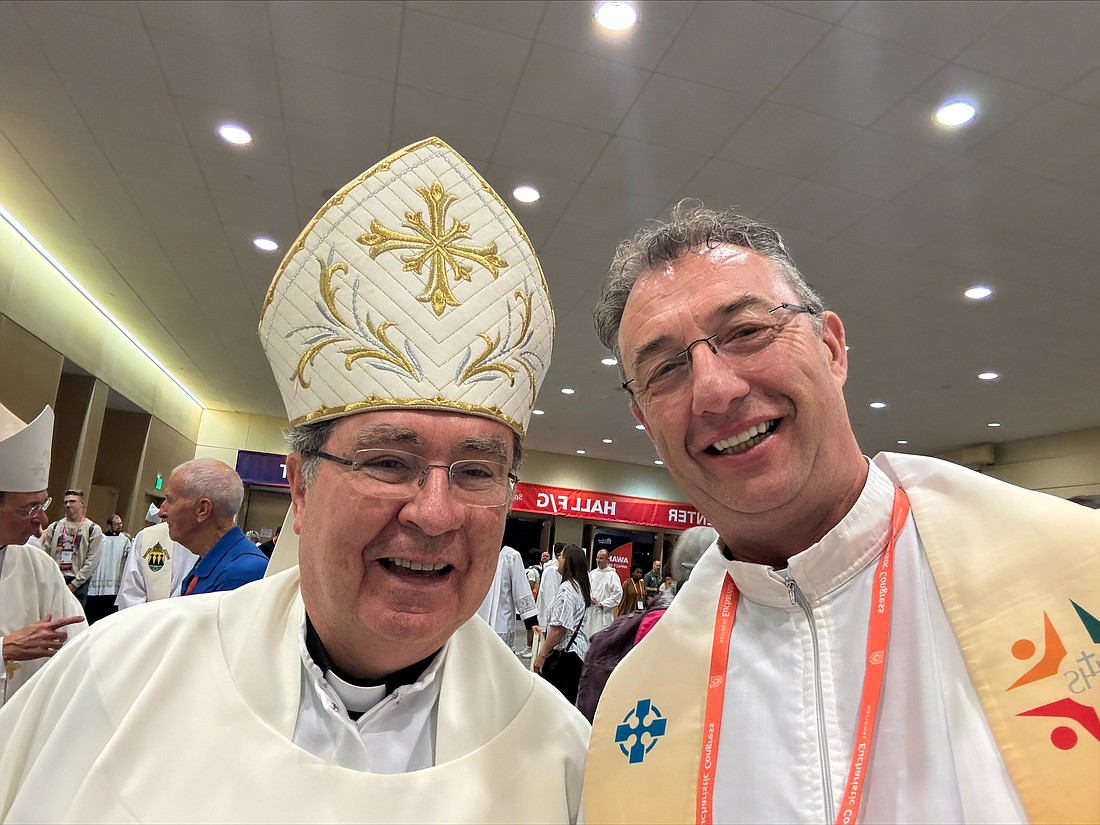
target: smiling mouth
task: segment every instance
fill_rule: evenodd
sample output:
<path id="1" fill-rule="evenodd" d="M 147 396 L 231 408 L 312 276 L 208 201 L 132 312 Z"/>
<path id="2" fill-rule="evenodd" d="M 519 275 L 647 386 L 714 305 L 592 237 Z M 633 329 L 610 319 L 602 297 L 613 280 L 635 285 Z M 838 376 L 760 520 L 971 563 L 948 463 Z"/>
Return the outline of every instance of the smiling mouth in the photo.
<path id="1" fill-rule="evenodd" d="M 749 428 L 742 432 L 731 437 L 716 442 L 707 448 L 708 453 L 724 455 L 735 455 L 746 451 L 758 445 L 774 432 L 778 426 L 780 419 L 772 419 Z"/>
<path id="2" fill-rule="evenodd" d="M 442 576 L 453 569 L 452 565 L 444 563 L 438 563 L 426 564 L 405 559 L 395 558 L 383 558 L 379 561 L 386 570 L 424 577 Z"/>

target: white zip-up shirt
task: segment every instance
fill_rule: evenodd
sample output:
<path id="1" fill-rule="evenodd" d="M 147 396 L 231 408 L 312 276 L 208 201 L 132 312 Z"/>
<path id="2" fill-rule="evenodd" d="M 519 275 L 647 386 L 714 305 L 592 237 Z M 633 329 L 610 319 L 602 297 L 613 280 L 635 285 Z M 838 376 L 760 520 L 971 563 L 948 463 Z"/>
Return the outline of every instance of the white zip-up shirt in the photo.
<path id="1" fill-rule="evenodd" d="M 876 562 L 887 542 L 894 489 L 886 475 L 871 463 L 867 483 L 856 505 L 824 539 L 790 559 L 786 570 L 722 559 L 741 592 L 731 641 L 717 771 L 714 822 L 833 823 L 850 764 L 863 679 L 872 582 Z M 994 742 L 936 588 L 911 516 L 897 538 L 893 584 L 893 608 L 886 670 L 859 823 L 896 822 L 1026 823 L 1027 819 Z"/>

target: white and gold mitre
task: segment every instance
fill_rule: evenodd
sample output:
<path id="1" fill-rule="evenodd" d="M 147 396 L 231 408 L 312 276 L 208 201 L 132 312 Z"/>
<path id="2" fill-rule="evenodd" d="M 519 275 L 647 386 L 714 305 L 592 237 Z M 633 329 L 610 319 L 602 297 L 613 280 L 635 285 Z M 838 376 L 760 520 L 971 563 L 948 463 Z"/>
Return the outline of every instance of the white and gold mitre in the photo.
<path id="1" fill-rule="evenodd" d="M 287 253 L 273 279 L 261 313 L 259 333 L 293 425 L 377 409 L 416 408 L 474 413 L 498 420 L 522 435 L 526 429 L 537 393 L 550 361 L 555 323 L 546 283 L 529 239 L 505 203 L 464 159 L 438 138 L 430 138 L 396 152 L 341 188 L 316 214 Z"/>

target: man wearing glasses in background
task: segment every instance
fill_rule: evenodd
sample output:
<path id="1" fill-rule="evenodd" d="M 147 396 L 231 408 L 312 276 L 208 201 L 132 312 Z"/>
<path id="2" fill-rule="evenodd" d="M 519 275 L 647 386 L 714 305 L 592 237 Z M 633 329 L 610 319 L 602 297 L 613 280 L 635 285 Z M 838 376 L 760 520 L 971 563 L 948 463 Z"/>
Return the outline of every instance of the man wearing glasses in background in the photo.
<path id="1" fill-rule="evenodd" d="M 627 815 L 632 822 L 996 822 L 1100 820 L 1100 691 L 1067 680 L 1100 644 L 1097 514 L 1049 495 L 1023 490 L 936 459 L 882 453 L 871 462 L 862 455 L 848 419 L 843 393 L 848 366 L 843 325 L 802 278 L 775 230 L 733 212 L 680 207 L 669 224 L 651 226 L 618 247 L 595 312 L 597 333 L 618 358 L 633 415 L 642 423 L 677 483 L 719 533 L 664 617 L 613 673 L 597 708 L 586 770 L 585 819 L 590 824 L 624 820 L 613 788 L 659 786 L 668 790 Z"/>
<path id="2" fill-rule="evenodd" d="M 56 563 L 39 548 L 26 544 L 36 527 L 45 525 L 47 508 L 51 502 L 47 492 L 54 412 L 47 406 L 29 426 L 0 404 L 0 660 L 0 707 L 72 637 L 87 627 L 81 605 L 66 584 Z"/>
<path id="3" fill-rule="evenodd" d="M 439 139 L 430 139 L 394 154 L 341 189 L 307 226 L 275 275 L 262 311 L 260 333 L 291 421 L 287 467 L 293 509 L 274 556 L 297 550 L 300 565 L 230 593 L 159 602 L 92 629 L 85 644 L 67 650 L 20 700 L 19 716 L 0 714 L 0 818 L 45 820 L 413 822 L 570 822 L 577 817 L 588 725 L 547 682 L 528 671 L 476 613 L 493 579 L 520 458 L 521 440 L 550 357 L 554 320 L 544 279 L 526 234 L 481 177 Z M 520 792 L 533 775 L 541 777 L 539 799 Z"/>

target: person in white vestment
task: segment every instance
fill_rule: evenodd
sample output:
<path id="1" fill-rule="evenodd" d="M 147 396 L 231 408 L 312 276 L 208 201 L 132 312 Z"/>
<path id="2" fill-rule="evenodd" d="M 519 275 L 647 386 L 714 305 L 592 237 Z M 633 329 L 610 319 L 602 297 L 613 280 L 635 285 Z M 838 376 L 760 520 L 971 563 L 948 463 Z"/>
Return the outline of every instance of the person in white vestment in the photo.
<path id="1" fill-rule="evenodd" d="M 594 316 L 598 336 L 617 357 L 630 406 L 678 485 L 718 533 L 660 622 L 614 670 L 597 708 L 585 777 L 586 822 L 1024 822 L 1030 818 L 1094 822 L 1100 812 L 1100 727 L 1093 700 L 1063 688 L 1054 648 L 1039 665 L 1034 639 L 1072 633 L 1084 646 L 1100 641 L 1095 558 L 1100 521 L 1049 495 L 1024 491 L 932 458 L 883 454 L 870 461 L 862 454 L 848 418 L 843 392 L 848 365 L 844 326 L 800 274 L 776 230 L 740 214 L 682 204 L 668 222 L 648 226 L 616 249 Z M 606 803 L 626 786 L 644 787 L 655 781 L 668 790 L 644 815 Z M 1044 601 L 1020 608 L 1046 567 L 1066 569 L 1067 590 L 1050 590 Z M 1043 814 L 1075 792 L 1088 801 L 1070 813 Z M 1048 676 L 1043 700 L 1012 691 Z M 1056 707 L 1083 727 L 1055 728 Z M 1001 745 L 1017 736 L 1027 739 L 1027 748 Z"/>
<path id="2" fill-rule="evenodd" d="M 124 565 L 115 604 L 121 610 L 148 602 L 180 595 L 183 580 L 198 562 L 199 557 L 183 545 L 171 539 L 168 524 L 160 519 L 157 505 L 151 505 L 146 518 L 147 525 L 134 536 L 133 545 Z"/>
<path id="3" fill-rule="evenodd" d="M 0 820 L 139 822 L 576 822 L 589 724 L 558 692 L 524 667 L 476 613 L 493 581 L 531 409 L 550 360 L 554 322 L 547 288 L 531 243 L 510 211 L 475 170 L 438 138 L 428 138 L 386 158 L 340 189 L 307 225 L 276 272 L 261 311 L 260 337 L 289 416 L 287 470 L 292 510 L 275 554 L 296 553 L 299 564 L 235 590 L 164 600 L 121 613 L 68 643 L 45 671 L 0 712 Z M 521 792 L 533 775 L 541 778 L 538 799 Z"/>
<path id="4" fill-rule="evenodd" d="M 0 707 L 69 640 L 87 627 L 82 607 L 66 583 L 55 561 L 40 548 L 26 543 L 33 532 L 47 523 L 46 510 L 51 501 L 47 493 L 54 415 L 48 406 L 29 425 L 0 404 L 0 661 Z"/>
<path id="5" fill-rule="evenodd" d="M 609 557 L 606 550 L 602 549 L 596 553 L 596 567 L 589 571 L 590 604 L 586 621 L 586 632 L 589 637 L 609 626 L 614 621 L 616 609 L 622 600 L 623 588 L 618 572 L 609 565 Z"/>
<path id="6" fill-rule="evenodd" d="M 511 650 L 515 650 L 516 628 L 516 614 L 520 616 L 527 628 L 534 628 L 538 621 L 537 611 L 521 556 L 515 549 L 505 546 L 500 549 L 496 570 L 490 588 L 477 612 L 490 626 Z"/>
<path id="7" fill-rule="evenodd" d="M 88 593 L 85 610 L 90 625 L 117 611 L 116 601 L 123 570 L 133 544 L 132 538 L 124 533 L 121 517 L 115 513 L 107 520 L 100 546 L 100 556 L 98 564 L 89 581 Z"/>

